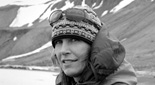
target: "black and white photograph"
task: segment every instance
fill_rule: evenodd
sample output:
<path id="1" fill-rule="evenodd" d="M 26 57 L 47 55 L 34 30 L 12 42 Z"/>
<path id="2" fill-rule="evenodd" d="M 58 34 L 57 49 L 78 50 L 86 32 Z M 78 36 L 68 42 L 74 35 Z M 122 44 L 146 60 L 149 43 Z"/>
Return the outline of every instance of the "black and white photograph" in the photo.
<path id="1" fill-rule="evenodd" d="M 0 85 L 155 85 L 155 0 L 0 0 Z"/>

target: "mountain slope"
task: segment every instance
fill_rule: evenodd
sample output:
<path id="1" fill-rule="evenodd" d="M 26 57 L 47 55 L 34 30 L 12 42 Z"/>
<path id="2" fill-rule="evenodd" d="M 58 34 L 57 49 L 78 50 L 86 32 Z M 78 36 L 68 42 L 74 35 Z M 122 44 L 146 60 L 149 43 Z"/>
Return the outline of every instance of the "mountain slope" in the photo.
<path id="1" fill-rule="evenodd" d="M 100 0 L 96 0 L 97 7 L 102 1 L 105 1 L 99 9 L 94 9 L 101 18 L 103 22 L 107 25 L 109 31 L 118 38 L 125 47 L 126 49 L 126 58 L 136 67 L 154 67 L 155 65 L 153 62 L 155 61 L 155 58 L 152 57 L 155 55 L 155 48 L 153 48 L 155 45 L 155 36 L 154 38 L 155 32 L 155 28 L 154 30 L 155 24 L 155 5 L 154 1 L 148 0 L 136 0 L 131 3 L 127 6 L 115 13 L 109 12 L 113 8 L 120 3 L 121 0 Z M 13 55 L 17 55 L 32 51 L 40 47 L 46 43 L 50 41 L 50 27 L 47 20 L 40 21 L 36 19 L 33 23 L 34 25 L 30 27 L 26 27 L 26 25 L 20 28 L 12 28 L 15 30 L 5 30 L 7 29 L 0 30 L 1 34 L 0 41 L 0 58 L 3 59 L 9 56 Z M 1 64 L 18 64 L 31 65 L 33 64 L 40 65 L 41 62 L 45 62 L 50 63 L 51 66 L 53 64 L 50 60 L 51 54 L 48 48 L 52 51 L 52 47 L 51 46 L 46 49 L 40 51 L 40 52 L 20 58 L 15 59 L 11 61 L 1 62 Z M 65 0 L 55 4 L 51 9 L 64 7 L 63 6 L 65 5 Z M 101 17 L 102 13 L 106 10 L 110 10 L 105 16 Z M 86 0 L 88 5 L 92 6 L 95 0 L 93 0 L 90 2 Z M 82 3 L 78 1 L 80 0 L 70 0 L 73 1 L 77 4 L 81 4 Z M 17 40 L 15 40 L 15 37 L 17 37 Z M 50 65 L 48 64 L 43 64 L 46 65 Z M 23 30 L 18 30 L 21 29 Z"/>
<path id="2" fill-rule="evenodd" d="M 17 21 L 22 21 L 17 18 L 21 19 L 20 14 L 25 14 L 23 13 L 22 13 L 21 9 L 25 9 L 26 11 L 26 7 L 28 8 L 32 7 L 33 8 L 36 6 L 22 5 L 17 5 L 19 6 L 13 5 L 14 6 L 10 5 L 1 7 L 0 12 L 1 10 L 2 15 L 0 16 L 1 22 L 1 23 L 5 25 L 1 25 L 0 29 L 1 34 L 0 39 L 0 60 L 4 59 L 8 57 L 24 54 L 35 50 L 39 48 L 51 40 L 50 39 L 51 31 L 50 33 L 51 28 L 47 20 L 48 16 L 44 20 L 40 19 L 43 16 L 47 15 L 49 13 L 45 13 L 48 12 L 50 9 L 50 11 L 56 8 L 65 8 L 63 7 L 67 4 L 65 3 L 69 3 L 68 0 L 63 0 L 53 4 L 54 1 L 55 0 L 44 3 L 42 4 L 44 5 L 48 5 L 45 7 L 47 7 L 43 12 L 43 13 L 39 15 L 38 19 L 35 20 L 31 23 L 31 22 L 26 24 L 20 27 L 11 27 L 12 22 L 14 22 L 14 20 L 19 24 L 23 23 L 24 22 L 19 22 Z M 88 6 L 92 6 L 95 2 L 97 4 L 92 7 L 97 7 L 99 8 L 94 11 L 102 12 L 105 10 L 109 9 L 109 10 L 111 9 L 118 4 L 121 0 L 116 0 L 118 1 L 112 0 L 91 0 L 91 3 L 90 0 L 85 0 L 86 2 L 85 3 L 90 5 Z M 75 2 L 75 6 L 76 5 L 82 4 L 82 1 L 78 0 L 71 0 L 70 3 Z M 106 2 L 110 6 L 104 5 Z M 107 8 L 101 11 L 97 11 L 102 9 L 105 8 Z M 15 25 L 15 22 L 14 24 L 15 26 L 19 26 L 20 25 Z M 39 6 L 37 5 L 38 8 L 35 9 L 39 9 Z M 5 15 L 5 13 L 8 13 L 8 15 Z M 98 13 L 98 15 L 101 15 L 101 13 Z M 34 25 L 30 26 L 29 25 L 31 24 L 30 23 Z M 103 3 L 101 4 L 100 4 L 101 2 Z M 103 4 L 104 1 L 105 3 Z M 110 3 L 113 2 L 115 3 Z M 24 17 L 23 18 L 25 21 Z M 7 18 L 9 19 L 4 19 Z M 36 10 L 32 10 L 34 11 Z M 13 10 L 13 14 L 12 12 Z M 31 12 L 33 13 L 35 12 Z M 28 14 L 27 12 L 26 14 Z M 33 14 L 32 16 L 34 16 Z M 5 20 L 7 21 L 4 21 Z"/>
<path id="3" fill-rule="evenodd" d="M 155 17 L 154 19 L 155 13 L 155 3 L 153 2 L 148 1 L 144 0 L 136 0 L 126 7 L 124 8 L 120 11 L 115 14 L 110 14 L 105 16 L 102 20 L 108 25 L 109 29 L 108 29 L 112 34 L 116 35 L 119 40 L 122 40 L 122 42 L 126 48 L 127 54 L 127 58 L 133 65 L 138 66 L 153 66 L 155 65 L 153 62 L 155 61 L 154 57 L 155 53 L 155 48 L 153 48 L 155 45 L 155 28 L 154 30 L 155 24 Z M 142 61 L 143 59 L 143 63 Z"/>

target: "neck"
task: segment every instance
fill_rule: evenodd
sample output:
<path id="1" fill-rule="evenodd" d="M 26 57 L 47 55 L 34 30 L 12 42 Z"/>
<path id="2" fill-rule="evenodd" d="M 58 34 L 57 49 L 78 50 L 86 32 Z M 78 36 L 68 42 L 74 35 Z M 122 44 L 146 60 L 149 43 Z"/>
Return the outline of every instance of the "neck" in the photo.
<path id="1" fill-rule="evenodd" d="M 73 77 L 73 78 L 75 82 L 79 82 L 81 78 L 79 77 Z"/>

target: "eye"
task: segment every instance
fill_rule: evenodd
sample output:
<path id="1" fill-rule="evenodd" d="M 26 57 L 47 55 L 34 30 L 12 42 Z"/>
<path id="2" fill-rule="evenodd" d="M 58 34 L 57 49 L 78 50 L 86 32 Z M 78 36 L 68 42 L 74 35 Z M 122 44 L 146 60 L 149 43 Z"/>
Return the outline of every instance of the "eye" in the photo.
<path id="1" fill-rule="evenodd" d="M 62 44 L 63 41 L 60 39 L 55 41 L 55 45 L 60 44 Z"/>

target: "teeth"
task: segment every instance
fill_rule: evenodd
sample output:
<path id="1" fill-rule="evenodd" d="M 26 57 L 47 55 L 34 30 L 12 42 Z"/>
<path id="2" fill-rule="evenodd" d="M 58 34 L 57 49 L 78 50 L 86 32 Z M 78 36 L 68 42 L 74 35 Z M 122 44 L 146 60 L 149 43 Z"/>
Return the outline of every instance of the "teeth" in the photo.
<path id="1" fill-rule="evenodd" d="M 63 63 L 68 63 L 75 62 L 77 60 L 64 60 Z"/>
<path id="2" fill-rule="evenodd" d="M 65 61 L 65 63 L 71 63 L 73 61 Z"/>

